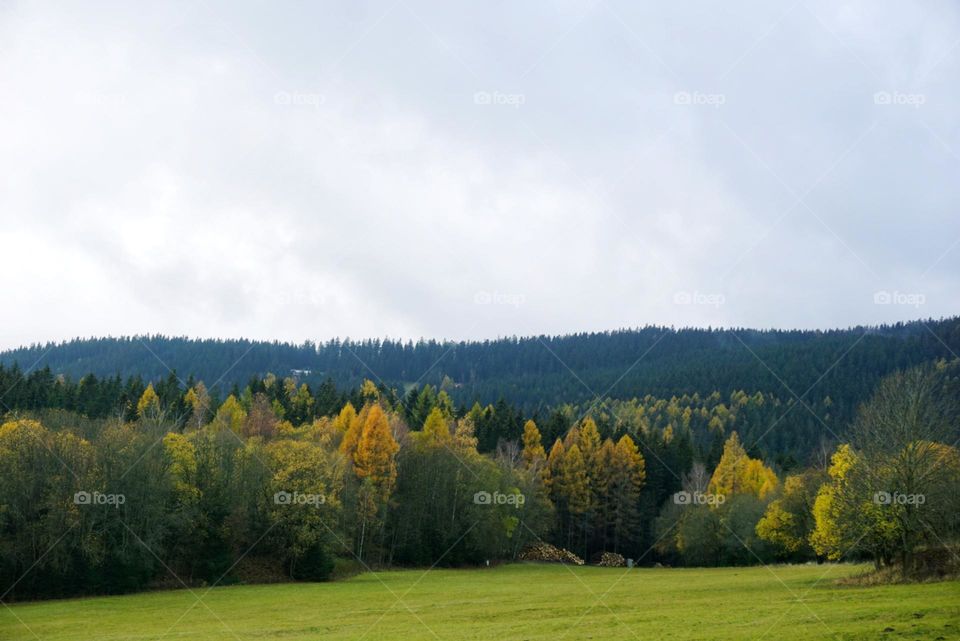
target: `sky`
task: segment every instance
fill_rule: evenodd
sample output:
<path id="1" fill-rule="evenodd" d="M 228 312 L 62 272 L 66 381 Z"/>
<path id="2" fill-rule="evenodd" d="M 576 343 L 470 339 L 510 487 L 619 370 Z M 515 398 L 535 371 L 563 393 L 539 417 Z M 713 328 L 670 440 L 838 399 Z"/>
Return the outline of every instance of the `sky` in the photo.
<path id="1" fill-rule="evenodd" d="M 370 337 L 459 339 L 604 330 L 645 325 L 831 328 L 960 314 L 960 5 L 953 1 L 623 2 L 465 2 L 402 0 L 299 3 L 186 2 L 0 2 L 0 281 L 4 311 L 0 348 L 81 336 L 154 334 L 302 341 Z"/>

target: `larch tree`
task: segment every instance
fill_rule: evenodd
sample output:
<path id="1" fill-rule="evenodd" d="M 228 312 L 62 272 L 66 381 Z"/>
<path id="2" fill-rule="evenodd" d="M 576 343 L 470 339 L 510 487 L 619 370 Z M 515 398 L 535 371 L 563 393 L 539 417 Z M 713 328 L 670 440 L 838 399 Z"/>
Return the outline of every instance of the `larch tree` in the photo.
<path id="1" fill-rule="evenodd" d="M 585 516 L 592 507 L 592 498 L 585 460 L 578 445 L 574 444 L 565 454 L 560 469 L 560 475 L 557 489 L 559 494 L 563 499 L 570 514 L 574 519 Z"/>
<path id="2" fill-rule="evenodd" d="M 396 455 L 400 448 L 393 436 L 387 417 L 379 404 L 373 404 L 367 412 L 354 460 L 354 471 L 361 483 L 358 498 L 358 514 L 361 525 L 358 544 L 358 554 L 362 559 L 368 522 L 376 522 L 378 513 L 386 506 L 397 480 Z"/>
<path id="3" fill-rule="evenodd" d="M 596 468 L 596 464 L 592 460 L 600 450 L 601 446 L 601 438 L 595 422 L 590 416 L 584 419 L 579 430 L 579 436 L 576 442 L 580 449 L 585 461 L 588 466 L 588 473 L 595 470 L 589 470 L 590 466 Z"/>
<path id="4" fill-rule="evenodd" d="M 542 444 L 541 435 L 534 421 L 529 419 L 525 424 L 522 440 L 523 444 L 522 457 L 527 468 L 538 468 L 542 466 L 546 463 L 546 453 Z"/>
<path id="5" fill-rule="evenodd" d="M 338 431 L 342 432 L 343 436 L 340 443 L 339 450 L 351 463 L 354 462 L 355 454 L 361 438 L 364 425 L 363 421 L 366 417 L 362 418 L 356 412 L 351 404 L 347 403 L 341 411 L 335 422 L 335 426 Z M 360 413 L 367 411 L 365 407 Z"/>
<path id="6" fill-rule="evenodd" d="M 375 383 L 374 383 L 368 379 L 364 379 L 360 391 L 361 396 L 365 401 L 374 402 L 380 399 L 380 392 Z"/>
<path id="7" fill-rule="evenodd" d="M 423 445 L 430 447 L 449 447 L 452 443 L 452 436 L 448 420 L 443 411 L 438 407 L 434 407 L 428 414 L 423 426 L 420 436 L 420 440 Z"/>
<path id="8" fill-rule="evenodd" d="M 247 414 L 242 405 L 235 396 L 231 393 L 221 405 L 216 414 L 212 423 L 215 430 L 230 430 L 237 434 L 241 434 Z"/>
<path id="9" fill-rule="evenodd" d="M 646 478 L 645 462 L 635 443 L 628 435 L 624 435 L 611 450 L 609 457 L 611 470 L 610 479 L 607 489 L 607 521 L 612 539 L 613 550 L 618 551 L 631 539 L 640 524 L 639 509 L 639 497 Z"/>
<path id="10" fill-rule="evenodd" d="M 546 469 L 549 474 L 547 481 L 547 488 L 551 498 L 555 504 L 559 502 L 559 480 L 566 451 L 563 441 L 559 438 L 557 438 L 551 449 L 547 459 Z"/>
<path id="11" fill-rule="evenodd" d="M 140 419 L 155 419 L 159 418 L 161 411 L 159 398 L 154 389 L 152 383 L 149 383 L 137 403 L 137 414 Z"/>
<path id="12" fill-rule="evenodd" d="M 341 434 L 345 434 L 353 425 L 357 417 L 357 412 L 353 405 L 348 401 L 343 407 L 334 421 L 334 425 Z"/>
<path id="13" fill-rule="evenodd" d="M 387 417 L 379 405 L 375 404 L 371 408 L 366 418 L 355 456 L 355 470 L 358 477 L 370 481 L 376 489 L 378 499 L 384 503 L 389 497 L 397 478 L 396 455 L 400 448 L 393 436 Z"/>
<path id="14" fill-rule="evenodd" d="M 723 452 L 711 479 L 707 490 L 711 493 L 728 497 L 738 494 L 752 494 L 761 500 L 778 486 L 776 474 L 757 459 L 751 459 L 743 447 L 736 432 L 732 432 L 724 445 Z"/>

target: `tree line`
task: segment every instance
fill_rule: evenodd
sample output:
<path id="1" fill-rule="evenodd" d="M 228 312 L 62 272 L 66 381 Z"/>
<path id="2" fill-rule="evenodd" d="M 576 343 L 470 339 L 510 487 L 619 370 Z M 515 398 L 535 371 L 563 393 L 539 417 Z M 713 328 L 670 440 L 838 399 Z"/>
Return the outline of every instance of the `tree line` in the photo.
<path id="1" fill-rule="evenodd" d="M 333 340 L 298 344 L 241 340 L 200 340 L 160 336 L 78 339 L 57 344 L 35 345 L 0 353 L 0 364 L 33 370 L 36 363 L 50 366 L 52 373 L 77 380 L 91 373 L 103 379 L 118 376 L 124 380 L 139 376 L 151 382 L 168 376 L 168 368 L 197 378 L 224 392 L 270 372 L 293 376 L 315 388 L 328 378 L 341 389 L 355 389 L 367 378 L 399 390 L 429 384 L 448 393 L 456 405 L 492 404 L 501 398 L 528 415 L 564 404 L 592 403 L 599 396 L 621 399 L 649 395 L 660 398 L 717 392 L 726 399 L 737 390 L 776 396 L 783 404 L 795 400 L 792 392 L 802 395 L 805 403 L 831 398 L 832 412 L 842 427 L 852 423 L 857 407 L 868 398 L 880 379 L 894 371 L 960 353 L 960 317 L 900 324 L 821 331 L 650 327 L 561 336 L 509 337 L 488 341 Z M 802 411 L 784 417 L 789 432 L 817 430 L 818 423 Z"/>
<path id="2" fill-rule="evenodd" d="M 641 563 L 707 565 L 870 557 L 878 566 L 913 571 L 920 549 L 953 544 L 959 531 L 958 364 L 943 361 L 892 374 L 882 381 L 850 427 L 851 440 L 821 443 L 821 458 L 803 465 L 766 458 L 737 430 L 741 418 L 771 403 L 764 394 L 633 400 L 563 408 L 542 419 L 526 418 L 506 404 L 457 408 L 447 392 L 427 386 L 402 394 L 368 381 L 347 393 L 267 375 L 216 401 L 202 381 L 183 385 L 174 377 L 138 388 L 122 385 L 128 404 L 97 418 L 55 407 L 8 413 L 0 431 L 0 582 L 11 598 L 136 590 L 163 580 L 168 584 L 224 583 L 236 580 L 327 579 L 340 566 L 460 565 L 515 558 L 528 543 L 547 540 L 589 559 L 604 551 L 618 552 Z"/>

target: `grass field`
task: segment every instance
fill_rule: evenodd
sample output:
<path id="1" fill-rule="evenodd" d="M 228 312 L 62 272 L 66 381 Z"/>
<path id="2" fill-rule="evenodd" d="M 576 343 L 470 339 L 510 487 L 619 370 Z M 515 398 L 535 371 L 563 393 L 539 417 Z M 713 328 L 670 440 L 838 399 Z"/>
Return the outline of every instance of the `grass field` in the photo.
<path id="1" fill-rule="evenodd" d="M 147 593 L 135 595 L 18 604 L 0 608 L 0 639 L 9 640 L 232 639 L 475 640 L 556 640 L 675 639 L 679 640 L 760 639 L 782 640 L 803 639 L 960 639 L 960 582 L 874 587 L 844 587 L 833 584 L 836 578 L 862 571 L 863 567 L 847 565 L 701 569 L 615 569 L 524 564 L 477 570 L 392 571 L 358 576 L 336 583 L 243 586 Z"/>

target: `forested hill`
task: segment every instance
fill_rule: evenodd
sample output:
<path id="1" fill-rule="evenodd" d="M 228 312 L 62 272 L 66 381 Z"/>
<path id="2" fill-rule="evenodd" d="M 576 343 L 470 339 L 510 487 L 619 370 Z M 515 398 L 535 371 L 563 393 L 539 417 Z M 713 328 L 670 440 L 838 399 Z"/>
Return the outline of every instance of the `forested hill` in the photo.
<path id="1" fill-rule="evenodd" d="M 0 353 L 0 363 L 8 368 L 15 364 L 23 371 L 44 368 L 76 380 L 85 375 L 139 377 L 149 381 L 166 377 L 172 369 L 183 379 L 191 376 L 224 389 L 271 372 L 281 377 L 292 375 L 312 386 L 329 377 L 341 388 L 357 386 L 365 377 L 399 389 L 414 383 L 442 386 L 459 404 L 490 403 L 502 398 L 528 411 L 568 403 L 586 403 L 598 396 L 620 398 L 719 393 L 725 397 L 737 390 L 768 393 L 787 400 L 795 395 L 821 399 L 828 396 L 847 410 L 866 397 L 881 377 L 893 370 L 960 353 L 960 317 L 942 320 L 825 331 L 678 329 L 658 327 L 547 337 L 506 338 L 479 342 L 464 342 L 371 340 L 294 344 L 240 340 L 197 340 L 164 336 L 80 339 L 58 344 L 36 345 Z"/>

